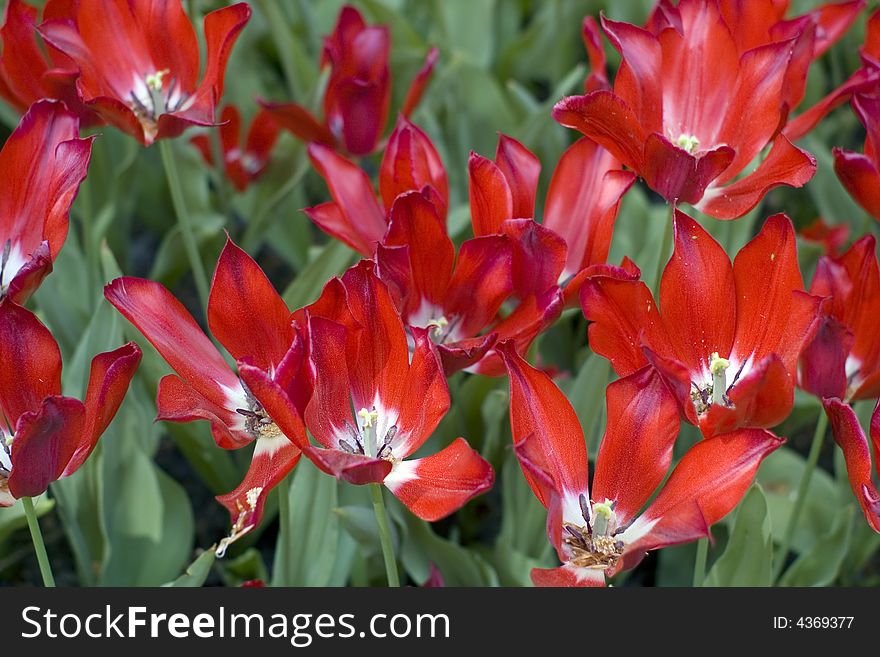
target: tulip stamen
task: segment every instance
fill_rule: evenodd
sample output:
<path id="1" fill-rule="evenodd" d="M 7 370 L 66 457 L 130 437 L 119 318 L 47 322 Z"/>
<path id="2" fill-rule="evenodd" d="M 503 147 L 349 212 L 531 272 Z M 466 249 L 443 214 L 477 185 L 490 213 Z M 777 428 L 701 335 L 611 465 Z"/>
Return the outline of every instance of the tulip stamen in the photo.
<path id="1" fill-rule="evenodd" d="M 584 494 L 580 494 L 579 501 L 581 513 L 586 525 L 580 526 L 571 522 L 563 522 L 563 533 L 562 541 L 571 554 L 570 562 L 579 567 L 591 569 L 604 570 L 615 567 L 625 547 L 624 542 L 616 538 L 626 527 L 616 527 L 617 523 L 615 511 L 616 501 L 606 499 L 602 502 L 595 502 L 591 504 Z"/>
<path id="2" fill-rule="evenodd" d="M 176 77 L 168 77 L 167 86 L 165 80 L 170 74 L 170 68 L 145 75 L 141 82 L 136 82 L 137 87 L 130 92 L 130 105 L 146 132 L 154 136 L 158 129 L 158 119 L 160 115 L 181 110 L 190 96 L 178 89 L 178 82 Z"/>
<path id="3" fill-rule="evenodd" d="M 694 154 L 699 149 L 700 141 L 695 135 L 683 133 L 675 140 L 675 145 L 690 154 Z"/>
<path id="4" fill-rule="evenodd" d="M 261 438 L 277 438 L 284 434 L 243 382 L 241 383 L 244 390 L 246 399 L 250 408 L 235 408 L 236 413 L 245 417 L 245 427 L 248 433 L 256 439 Z"/>

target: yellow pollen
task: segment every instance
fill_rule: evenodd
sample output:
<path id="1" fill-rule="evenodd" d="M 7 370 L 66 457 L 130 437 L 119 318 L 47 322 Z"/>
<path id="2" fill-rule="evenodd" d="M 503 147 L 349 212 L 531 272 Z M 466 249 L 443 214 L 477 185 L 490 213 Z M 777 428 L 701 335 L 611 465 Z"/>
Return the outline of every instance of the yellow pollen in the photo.
<path id="1" fill-rule="evenodd" d="M 714 375 L 722 373 L 728 369 L 730 365 L 730 360 L 720 357 L 718 352 L 712 352 L 710 360 L 710 372 Z"/>
<path id="2" fill-rule="evenodd" d="M 148 87 L 154 91 L 161 91 L 163 84 L 162 80 L 166 75 L 170 74 L 170 69 L 165 69 L 145 76 L 145 82 Z"/>
<path id="3" fill-rule="evenodd" d="M 427 322 L 427 328 L 435 332 L 439 332 L 449 324 L 448 320 L 442 316 L 441 317 L 432 319 Z"/>
<path id="4" fill-rule="evenodd" d="M 247 491 L 246 496 L 247 503 L 252 510 L 256 508 L 257 502 L 259 497 L 263 490 L 263 487 L 256 487 Z"/>
<path id="5" fill-rule="evenodd" d="M 594 503 L 592 509 L 594 514 L 598 514 L 604 516 L 605 520 L 610 520 L 613 514 L 613 510 L 612 506 L 613 502 L 607 499 L 603 502 L 599 503 Z"/>
<path id="6" fill-rule="evenodd" d="M 700 143 L 696 136 L 687 134 L 681 134 L 676 141 L 676 145 L 680 148 L 691 154 L 697 151 Z"/>
<path id="7" fill-rule="evenodd" d="M 15 437 L 11 435 L 5 438 L 5 443 L 7 447 L 11 447 L 13 443 L 14 438 Z"/>
<path id="8" fill-rule="evenodd" d="M 373 427 L 378 418 L 378 412 L 374 410 L 370 410 L 363 408 L 358 411 L 358 415 L 361 419 L 363 423 L 363 428 L 366 429 Z"/>

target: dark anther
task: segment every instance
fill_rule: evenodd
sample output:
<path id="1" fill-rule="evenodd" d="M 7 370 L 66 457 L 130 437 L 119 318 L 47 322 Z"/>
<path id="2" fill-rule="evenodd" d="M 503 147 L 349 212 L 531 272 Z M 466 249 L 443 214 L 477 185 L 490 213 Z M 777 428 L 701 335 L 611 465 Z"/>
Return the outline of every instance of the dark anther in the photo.
<path id="1" fill-rule="evenodd" d="M 134 103 L 136 110 L 145 116 L 149 117 L 153 117 L 153 113 L 138 97 L 133 90 L 130 94 L 133 103 Z"/>
<path id="2" fill-rule="evenodd" d="M 246 417 L 256 419 L 260 419 L 261 417 L 259 414 L 249 409 L 237 408 L 236 411 L 239 414 Z"/>
<path id="3" fill-rule="evenodd" d="M 737 371 L 731 383 L 727 388 L 726 392 L 729 392 L 738 380 L 745 366 L 746 361 L 744 360 Z"/>
<path id="4" fill-rule="evenodd" d="M 382 458 L 391 453 L 391 444 L 395 437 L 398 429 L 396 425 L 392 425 L 386 433 L 383 445 L 377 450 L 377 458 Z"/>
<path id="5" fill-rule="evenodd" d="M 344 439 L 340 439 L 338 442 L 341 449 L 347 453 L 354 454 L 358 453 L 354 446 Z"/>
<path id="6" fill-rule="evenodd" d="M 583 493 L 579 495 L 579 503 L 581 512 L 586 524 L 587 529 L 590 534 L 592 534 L 591 517 L 589 503 L 585 495 Z"/>
<path id="7" fill-rule="evenodd" d="M 615 541 L 614 546 L 617 551 L 622 551 L 625 545 L 622 541 Z"/>

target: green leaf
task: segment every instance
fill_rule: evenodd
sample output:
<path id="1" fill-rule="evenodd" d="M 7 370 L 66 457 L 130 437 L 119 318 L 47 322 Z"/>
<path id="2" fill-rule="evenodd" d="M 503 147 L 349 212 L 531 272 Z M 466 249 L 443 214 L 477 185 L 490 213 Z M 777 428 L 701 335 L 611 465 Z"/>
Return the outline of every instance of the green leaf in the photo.
<path id="1" fill-rule="evenodd" d="M 835 516 L 827 534 L 821 537 L 810 550 L 802 554 L 798 558 L 786 571 L 780 581 L 781 586 L 827 586 L 834 582 L 837 577 L 849 548 L 854 508 L 853 504 L 845 510 L 838 512 Z"/>
<path id="2" fill-rule="evenodd" d="M 17 503 L 9 507 L 0 507 L 0 544 L 12 534 L 18 530 L 27 527 L 27 521 L 22 504 Z M 44 495 L 35 501 L 35 512 L 38 519 L 50 512 L 55 506 L 55 501 Z"/>
<path id="3" fill-rule="evenodd" d="M 431 562 L 438 568 L 447 586 L 498 586 L 497 575 L 488 563 L 476 553 L 435 534 L 428 523 L 417 518 L 405 510 L 403 516 L 407 531 L 399 558 L 410 577 L 419 584 L 427 580 Z"/>
<path id="4" fill-rule="evenodd" d="M 318 470 L 309 460 L 302 459 L 294 472 L 288 491 L 281 487 L 279 494 L 288 494 L 288 518 L 282 516 L 284 504 L 279 512 L 281 525 L 276 549 L 272 582 L 274 586 L 326 586 L 332 575 L 340 537 L 338 516 L 331 511 L 337 506 L 337 480 Z"/>
<path id="5" fill-rule="evenodd" d="M 773 548 L 767 502 L 759 486 L 753 484 L 740 505 L 732 533 L 724 553 L 719 557 L 706 579 L 704 586 L 770 586 L 772 579 L 772 568 Z"/>
<path id="6" fill-rule="evenodd" d="M 293 281 L 284 292 L 282 296 L 290 309 L 297 309 L 314 301 L 318 296 L 324 285 L 331 277 L 341 274 L 350 264 L 354 255 L 353 251 L 343 243 L 333 240 L 321 249 L 319 253 Z"/>
<path id="7" fill-rule="evenodd" d="M 763 462 L 756 476 L 756 481 L 765 493 L 770 514 L 775 540 L 780 542 L 794 506 L 796 493 L 805 467 L 805 459 L 789 448 L 783 447 L 772 454 Z M 792 539 L 792 549 L 800 554 L 807 551 L 826 533 L 828 519 L 835 516 L 839 507 L 839 499 L 833 480 L 826 471 L 817 468 L 813 473 L 804 506 Z"/>
<path id="8" fill-rule="evenodd" d="M 204 551 L 189 565 L 183 574 L 174 580 L 163 585 L 165 587 L 199 587 L 203 586 L 215 562 L 216 558 L 214 548 Z"/>
<path id="9" fill-rule="evenodd" d="M 476 2 L 469 0 L 442 0 L 433 4 L 438 20 L 437 24 L 442 30 L 446 47 L 443 51 L 466 58 L 470 63 L 483 69 L 487 69 L 493 58 L 494 42 L 494 29 L 496 5 L 495 0 L 483 0 Z"/>
<path id="10" fill-rule="evenodd" d="M 586 359 L 580 369 L 567 395 L 579 419 L 587 444 L 589 457 L 595 460 L 604 428 L 603 420 L 605 409 L 604 402 L 610 367 L 608 360 L 592 352 Z"/>
<path id="11" fill-rule="evenodd" d="M 375 514 L 371 508 L 352 506 L 344 506 L 333 510 L 340 520 L 342 526 L 348 534 L 360 547 L 365 556 L 372 557 L 381 554 L 379 533 Z M 395 523 L 391 522 L 390 527 L 393 548 L 397 553 L 400 543 L 400 537 Z"/>
<path id="12" fill-rule="evenodd" d="M 269 581 L 268 571 L 261 553 L 255 548 L 251 547 L 235 558 L 227 557 L 217 563 L 226 586 L 240 586 L 243 582 L 252 580 Z"/>

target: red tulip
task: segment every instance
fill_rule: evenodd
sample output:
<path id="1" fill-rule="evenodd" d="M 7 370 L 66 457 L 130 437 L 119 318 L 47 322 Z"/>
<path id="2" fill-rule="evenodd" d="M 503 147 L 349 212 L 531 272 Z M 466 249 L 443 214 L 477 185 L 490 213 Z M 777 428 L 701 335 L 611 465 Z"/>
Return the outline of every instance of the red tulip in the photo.
<path id="1" fill-rule="evenodd" d="M 118 410 L 141 358 L 141 351 L 135 344 L 129 343 L 113 351 L 99 354 L 92 360 L 88 385 L 84 401 L 61 395 L 61 352 L 51 333 L 33 314 L 7 297 L 0 301 L 0 414 L 6 421 L 0 423 L 0 506 L 10 506 L 17 498 L 37 496 L 46 491 L 50 483 L 74 472 L 84 463 Z"/>
<path id="2" fill-rule="evenodd" d="M 529 366 L 506 342 L 499 348 L 510 375 L 510 415 L 515 451 L 526 478 L 535 495 L 548 510 L 547 532 L 563 566 L 552 569 L 532 569 L 532 581 L 539 586 L 603 586 L 606 578 L 638 564 L 648 551 L 687 542 L 709 535 L 709 528 L 735 507 L 748 488 L 761 461 L 784 441 L 763 429 L 744 429 L 700 441 L 685 454 L 651 503 L 651 496 L 664 480 L 672 461 L 672 449 L 680 427 L 677 404 L 655 370 L 645 367 L 609 385 L 606 392 L 607 426 L 596 462 L 596 470 L 590 487 L 587 456 L 582 428 L 569 402 L 547 375 Z"/>
<path id="3" fill-rule="evenodd" d="M 770 188 L 780 185 L 801 186 L 812 177 L 816 167 L 814 158 L 777 133 L 786 119 L 793 76 L 789 73 L 800 33 L 742 51 L 733 36 L 739 27 L 730 25 L 714 0 L 683 0 L 673 14 L 654 24 L 656 32 L 603 18 L 603 28 L 623 60 L 612 91 L 600 89 L 583 96 L 565 98 L 556 105 L 552 116 L 563 125 L 577 129 L 606 148 L 622 163 L 639 174 L 650 187 L 672 203 L 682 202 L 696 205 L 703 212 L 724 220 L 741 216 L 756 205 Z M 772 149 L 756 170 L 742 178 L 734 180 L 769 145 Z"/>
<path id="4" fill-rule="evenodd" d="M 871 457 L 866 437 L 849 402 L 880 397 L 880 330 L 877 320 L 880 312 L 880 270 L 877 259 L 875 237 L 868 235 L 858 240 L 849 250 L 839 257 L 824 256 L 820 258 L 810 291 L 824 298 L 818 329 L 800 357 L 800 386 L 820 398 L 830 421 L 833 437 L 843 452 L 852 489 L 871 527 L 880 533 L 880 495 L 871 480 Z M 875 408 L 870 432 L 874 448 L 874 462 L 880 470 L 880 410 Z"/>
<path id="5" fill-rule="evenodd" d="M 392 210 L 388 232 L 376 255 L 379 274 L 386 283 L 405 324 L 423 329 L 436 345 L 447 376 L 462 369 L 489 375 L 499 375 L 504 371 L 493 349 L 496 340 L 513 339 L 520 350 L 526 350 L 537 335 L 554 321 L 561 310 L 561 295 L 553 282 L 541 291 L 523 298 L 505 318 L 500 315 L 501 308 L 514 294 L 514 266 L 515 238 L 505 234 L 480 236 L 464 242 L 456 255 L 455 246 L 446 233 L 445 223 L 434 206 L 422 193 L 410 192 L 397 197 Z M 540 258 L 530 260 L 532 273 L 540 269 Z M 538 226 L 528 219 L 527 224 Z"/>
<path id="6" fill-rule="evenodd" d="M 101 119 L 78 99 L 76 88 L 76 79 L 79 73 L 75 64 L 63 54 L 54 49 L 48 49 L 48 58 L 41 49 L 37 38 L 36 25 L 37 10 L 21 0 L 10 0 L 6 6 L 4 23 L 0 31 L 2 50 L 0 58 L 0 96 L 22 114 L 34 103 L 43 99 L 63 100 L 84 126 L 102 123 Z M 66 8 L 65 0 L 48 0 L 43 11 L 43 19 L 62 16 Z"/>
<path id="7" fill-rule="evenodd" d="M 205 17 L 204 29 L 207 46 L 207 61 L 202 81 L 198 80 L 200 67 L 199 46 L 194 29 L 179 0 L 143 0 L 135 3 L 122 0 L 70 0 L 66 17 L 47 20 L 39 28 L 40 33 L 51 46 L 69 57 L 81 71 L 76 86 L 80 100 L 103 119 L 147 145 L 158 139 L 176 137 L 191 125 L 215 126 L 215 110 L 222 95 L 226 64 L 236 39 L 250 17 L 251 11 L 247 4 L 241 3 L 213 11 Z"/>
<path id="8" fill-rule="evenodd" d="M 347 5 L 341 10 L 333 33 L 325 38 L 320 67 L 330 66 L 330 75 L 323 101 L 324 120 L 319 120 L 304 107 L 295 103 L 264 103 L 265 107 L 276 119 L 280 125 L 304 141 L 316 141 L 355 156 L 361 156 L 374 152 L 381 139 L 388 118 L 391 96 L 391 83 L 389 65 L 390 37 L 387 25 L 368 26 L 357 8 Z M 415 109 L 428 82 L 439 52 L 432 48 L 410 88 L 401 110 L 406 117 Z"/>
<path id="9" fill-rule="evenodd" d="M 280 128 L 272 117 L 263 108 L 258 112 L 248 129 L 244 144 L 241 143 L 242 135 L 242 118 L 237 106 L 227 105 L 221 113 L 220 138 L 225 174 L 237 190 L 242 192 L 261 175 L 268 163 L 271 152 L 277 142 Z M 198 149 L 206 163 L 213 166 L 215 161 L 212 141 L 209 135 L 197 135 L 190 140 Z"/>
<path id="10" fill-rule="evenodd" d="M 880 220 L 880 159 L 878 159 L 878 148 L 880 148 L 880 96 L 873 94 L 858 94 L 852 97 L 852 107 L 867 131 L 863 154 L 838 148 L 833 149 L 835 171 L 846 190 L 863 209 L 876 219 Z"/>
<path id="11" fill-rule="evenodd" d="M 51 271 L 53 263 L 67 236 L 70 209 L 79 187 L 86 175 L 90 157 L 92 139 L 78 139 L 79 120 L 59 102 L 42 101 L 33 105 L 7 140 L 0 152 L 0 175 L 8 182 L 0 196 L 0 299 L 7 297 L 23 303 Z"/>
<path id="12" fill-rule="evenodd" d="M 448 185 L 446 173 L 439 155 L 427 135 L 404 117 L 400 117 L 397 126 L 391 135 L 380 166 L 379 188 L 384 206 L 378 201 L 370 178 L 363 170 L 328 147 L 317 143 L 310 144 L 308 150 L 309 156 L 316 170 L 326 182 L 333 200 L 304 210 L 308 217 L 324 231 L 347 244 L 366 257 L 372 257 L 387 231 L 389 214 L 396 196 L 409 191 L 422 191 L 429 194 L 445 223 L 446 211 L 448 204 Z"/>
<path id="13" fill-rule="evenodd" d="M 339 278 L 331 279 L 317 302 L 294 314 L 308 336 L 311 395 L 305 410 L 306 426 L 319 445 L 313 445 L 303 438 L 299 448 L 324 472 L 354 484 L 382 483 L 417 516 L 430 522 L 451 514 L 476 495 L 490 488 L 494 479 L 491 467 L 460 437 L 436 454 L 409 460 L 432 433 L 450 406 L 449 394 L 439 357 L 425 329 L 413 328 L 409 338 L 386 287 L 374 272 L 374 262 L 362 261 Z M 285 420 L 296 423 L 301 405 L 280 387 L 264 377 L 260 390 L 265 392 L 266 409 L 283 429 Z"/>
<path id="14" fill-rule="evenodd" d="M 231 513 L 232 533 L 222 542 L 220 550 L 260 523 L 267 494 L 293 469 L 301 455 L 297 445 L 306 439 L 302 421 L 281 423 L 267 411 L 262 387 L 266 379 L 286 390 L 299 375 L 304 355 L 303 346 L 293 330 L 288 309 L 257 264 L 231 241 L 227 241 L 213 278 L 207 311 L 209 330 L 237 362 L 236 374 L 180 302 L 159 283 L 131 277 L 118 278 L 105 287 L 105 297 L 147 338 L 176 373 L 161 379 L 157 396 L 158 419 L 174 422 L 209 420 L 214 441 L 223 449 L 237 449 L 255 443 L 250 469 L 237 489 L 217 498 Z"/>
<path id="15" fill-rule="evenodd" d="M 674 218 L 675 239 L 673 256 L 664 270 L 660 285 L 660 309 L 647 287 L 629 270 L 609 267 L 586 280 L 581 290 L 581 302 L 587 319 L 593 322 L 588 329 L 591 349 L 609 359 L 619 376 L 626 376 L 650 363 L 655 366 L 677 398 L 684 417 L 708 437 L 743 427 L 770 428 L 785 419 L 793 406 L 797 358 L 814 331 L 820 298 L 805 294 L 798 266 L 794 228 L 784 214 L 770 217 L 758 235 L 739 252 L 732 266 L 722 247 L 690 217 L 677 211 Z"/>
<path id="16" fill-rule="evenodd" d="M 861 238 L 845 253 L 837 258 L 823 256 L 819 261 L 810 290 L 811 294 L 826 298 L 816 335 L 805 348 L 800 363 L 800 386 L 821 398 L 835 397 L 848 400 L 877 399 L 880 395 L 880 325 L 877 320 L 880 315 L 880 270 L 877 259 L 875 238 L 870 235 Z"/>
<path id="17" fill-rule="evenodd" d="M 804 240 L 821 246 L 825 255 L 835 257 L 839 255 L 842 248 L 848 240 L 850 231 L 848 226 L 844 224 L 828 225 L 820 216 L 811 223 L 803 228 L 799 229 L 798 233 Z"/>
<path id="18" fill-rule="evenodd" d="M 588 139 L 580 139 L 563 154 L 554 172 L 547 194 L 542 225 L 522 220 L 534 218 L 540 162 L 524 145 L 505 135 L 500 135 L 495 162 L 472 152 L 469 161 L 469 190 L 473 231 L 476 236 L 507 233 L 514 241 L 513 261 L 515 293 L 521 298 L 542 293 L 553 285 L 565 283 L 565 301 L 575 300 L 585 268 L 605 262 L 610 246 L 614 224 L 621 199 L 634 180 L 633 174 L 621 170 L 619 162 L 604 149 Z"/>

